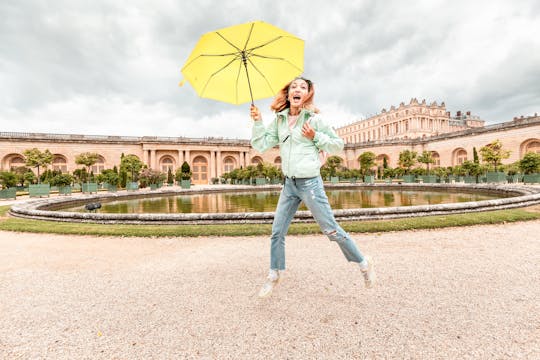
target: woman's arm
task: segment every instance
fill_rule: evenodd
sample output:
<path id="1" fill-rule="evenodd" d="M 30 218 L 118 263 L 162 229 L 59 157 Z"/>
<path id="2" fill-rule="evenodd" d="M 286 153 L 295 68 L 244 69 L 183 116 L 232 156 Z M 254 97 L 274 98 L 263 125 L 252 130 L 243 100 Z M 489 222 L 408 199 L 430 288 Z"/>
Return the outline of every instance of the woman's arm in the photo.
<path id="1" fill-rule="evenodd" d="M 253 148 L 260 152 L 264 152 L 278 144 L 279 142 L 277 123 L 277 118 L 272 121 L 266 129 L 263 123 L 262 119 L 258 110 L 255 106 L 252 106 L 251 111 L 251 116 L 254 121 L 253 124 L 252 133 L 251 144 Z"/>

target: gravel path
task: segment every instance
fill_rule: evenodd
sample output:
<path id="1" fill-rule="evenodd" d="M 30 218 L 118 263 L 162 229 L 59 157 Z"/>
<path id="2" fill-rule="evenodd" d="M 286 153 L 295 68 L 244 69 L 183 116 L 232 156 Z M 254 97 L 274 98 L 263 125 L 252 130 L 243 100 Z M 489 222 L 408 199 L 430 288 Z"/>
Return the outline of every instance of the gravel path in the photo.
<path id="1" fill-rule="evenodd" d="M 256 295 L 266 273 L 269 246 L 267 237 L 231 238 L 122 238 L 0 233 L 0 358 L 9 359 L 422 359 L 539 359 L 540 353 L 540 221 L 436 230 L 354 235 L 359 247 L 376 259 L 380 283 L 373 289 L 364 289 L 359 269 L 345 261 L 337 246 L 321 235 L 287 237 L 288 271 L 271 298 L 260 300 Z"/>

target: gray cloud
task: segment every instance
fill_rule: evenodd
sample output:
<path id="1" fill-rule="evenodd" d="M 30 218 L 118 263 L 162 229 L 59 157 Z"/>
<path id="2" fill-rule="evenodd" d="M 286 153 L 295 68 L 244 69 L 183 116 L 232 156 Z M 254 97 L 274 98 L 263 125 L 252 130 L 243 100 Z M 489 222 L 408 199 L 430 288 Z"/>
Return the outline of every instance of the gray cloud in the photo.
<path id="1" fill-rule="evenodd" d="M 470 110 L 489 121 L 505 121 L 522 114 L 527 115 L 539 111 L 540 37 L 538 33 L 539 5 L 534 1 L 507 2 L 421 1 L 405 3 L 398 1 L 303 1 L 291 2 L 260 1 L 247 4 L 240 0 L 184 2 L 169 1 L 143 2 L 85 2 L 61 0 L 53 2 L 7 0 L 0 3 L 0 83 L 0 122 L 6 131 L 45 131 L 97 133 L 116 133 L 127 130 L 110 124 L 129 121 L 137 125 L 129 129 L 130 135 L 177 135 L 170 132 L 189 132 L 190 136 L 213 136 L 212 131 L 230 137 L 249 137 L 249 127 L 240 129 L 223 126 L 223 119 L 230 117 L 231 123 L 242 124 L 239 114 L 246 113 L 248 105 L 236 106 L 199 98 L 189 84 L 179 88 L 180 70 L 196 42 L 203 33 L 231 25 L 256 20 L 268 21 L 306 40 L 305 74 L 316 82 L 318 105 L 339 114 L 338 124 L 351 122 L 414 97 L 431 101 L 445 101 L 449 110 Z M 151 125 L 154 112 L 164 126 Z M 265 110 L 271 100 L 261 100 L 257 104 Z M 74 118 L 91 122 L 83 128 Z M 272 115 L 266 109 L 266 120 Z"/>

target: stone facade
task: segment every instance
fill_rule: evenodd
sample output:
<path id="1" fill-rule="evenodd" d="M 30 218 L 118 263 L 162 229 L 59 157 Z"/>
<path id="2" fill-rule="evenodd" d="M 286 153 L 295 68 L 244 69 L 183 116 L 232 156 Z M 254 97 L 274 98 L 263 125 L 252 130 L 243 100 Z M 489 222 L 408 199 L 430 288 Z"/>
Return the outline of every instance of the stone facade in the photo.
<path id="1" fill-rule="evenodd" d="M 212 178 L 217 177 L 233 169 L 263 162 L 267 162 L 280 166 L 281 162 L 278 149 L 274 148 L 261 155 L 251 147 L 249 140 L 241 140 L 213 138 L 134 137 L 22 133 L 0 133 L 0 170 L 5 170 L 24 165 L 23 150 L 37 148 L 43 151 L 47 149 L 54 154 L 52 168 L 72 172 L 81 166 L 75 164 L 76 155 L 85 152 L 96 152 L 100 154 L 100 160 L 92 169 L 95 175 L 102 170 L 119 166 L 121 154 L 134 154 L 151 168 L 166 172 L 170 167 L 173 172 L 186 160 L 193 170 L 193 182 L 199 184 L 208 184 Z M 433 152 L 436 161 L 435 166 L 455 166 L 466 160 L 472 160 L 473 146 L 477 149 L 497 139 L 501 141 L 504 148 L 511 151 L 511 157 L 503 162 L 510 163 L 521 159 L 527 151 L 540 152 L 540 117 L 536 116 L 516 118 L 509 122 L 482 127 L 470 123 L 459 131 L 447 132 L 426 136 L 421 132 L 415 132 L 409 127 L 415 137 L 404 134 L 391 139 L 385 139 L 348 142 L 340 156 L 348 168 L 359 168 L 358 156 L 365 151 L 371 151 L 378 155 L 377 162 L 381 165 L 385 156 L 390 167 L 398 167 L 399 152 L 407 149 L 419 152 L 426 150 Z M 433 120 L 447 120 L 450 127 L 451 121 L 443 115 L 434 115 Z M 382 123 L 379 130 L 390 124 Z M 348 138 L 349 134 L 340 134 L 344 138 Z M 434 112 L 442 110 L 441 105 Z M 443 129 L 446 123 L 441 121 Z"/>
<path id="2" fill-rule="evenodd" d="M 135 155 L 151 168 L 166 172 L 170 167 L 173 172 L 186 160 L 190 165 L 193 175 L 193 182 L 199 184 L 208 184 L 213 177 L 218 177 L 232 169 L 262 162 L 267 162 L 279 165 L 281 161 L 277 150 L 261 154 L 252 149 L 248 140 L 240 140 L 209 138 L 200 139 L 159 137 L 138 137 L 71 135 L 25 133 L 0 133 L 0 170 L 8 170 L 13 167 L 24 166 L 23 151 L 27 149 L 37 148 L 43 151 L 47 149 L 55 155 L 51 168 L 71 172 L 82 166 L 75 164 L 75 159 L 78 154 L 85 152 L 95 152 L 101 155 L 97 164 L 93 166 L 92 171 L 97 174 L 104 169 L 110 169 L 120 164 L 121 154 L 128 155 Z"/>
<path id="3" fill-rule="evenodd" d="M 389 111 L 382 109 L 381 113 L 367 119 L 355 122 L 337 129 L 337 133 L 348 144 L 369 142 L 374 141 L 423 138 L 431 136 L 475 128 L 484 127 L 485 121 L 476 116 L 471 115 L 470 111 L 463 113 L 459 110 L 453 118 L 445 107 L 444 101 L 439 105 L 435 102 L 428 106 L 424 99 L 420 104 L 414 97 L 407 106 L 402 102 L 397 109 L 393 105 Z"/>

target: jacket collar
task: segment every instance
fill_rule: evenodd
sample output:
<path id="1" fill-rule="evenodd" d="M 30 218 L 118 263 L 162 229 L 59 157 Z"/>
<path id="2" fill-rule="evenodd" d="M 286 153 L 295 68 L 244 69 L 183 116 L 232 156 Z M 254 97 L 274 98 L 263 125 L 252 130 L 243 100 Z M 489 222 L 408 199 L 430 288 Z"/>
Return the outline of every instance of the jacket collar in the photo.
<path id="1" fill-rule="evenodd" d="M 315 113 L 311 110 L 306 108 L 302 108 L 300 114 L 301 115 L 303 114 L 304 121 L 305 120 L 313 116 L 314 114 Z M 277 116 L 282 118 L 283 119 L 287 119 L 288 117 L 289 108 L 285 108 L 285 109 L 277 113 Z M 301 118 L 300 115 L 299 118 Z"/>

